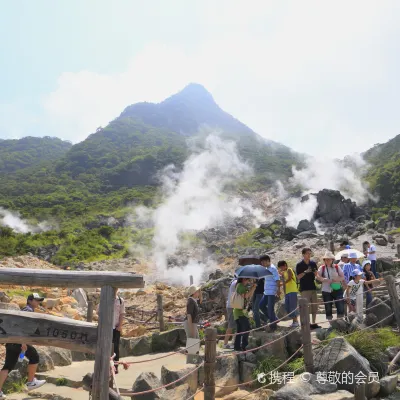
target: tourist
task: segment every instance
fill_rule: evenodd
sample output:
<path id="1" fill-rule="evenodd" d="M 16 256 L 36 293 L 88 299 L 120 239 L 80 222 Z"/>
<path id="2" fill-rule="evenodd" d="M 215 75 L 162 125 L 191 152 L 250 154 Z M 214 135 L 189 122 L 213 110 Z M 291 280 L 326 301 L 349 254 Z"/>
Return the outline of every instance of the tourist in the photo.
<path id="1" fill-rule="evenodd" d="M 227 328 L 224 340 L 224 348 L 227 349 L 231 349 L 234 347 L 228 344 L 230 338 L 231 338 L 233 330 L 234 329 L 236 328 L 236 324 L 233 313 L 233 309 L 230 304 L 230 300 L 233 293 L 235 289 L 237 281 L 237 279 L 236 278 L 232 280 L 229 290 L 228 295 L 226 306 L 226 312 Z"/>
<path id="2" fill-rule="evenodd" d="M 348 241 L 346 240 L 345 240 L 341 242 L 340 245 L 340 249 L 341 251 L 346 249 L 350 249 L 351 247 Z"/>
<path id="3" fill-rule="evenodd" d="M 186 308 L 186 316 L 184 322 L 184 327 L 187 339 L 191 338 L 195 339 L 199 339 L 199 335 L 197 327 L 199 320 L 199 313 L 198 300 L 202 301 L 201 300 L 201 288 L 195 285 L 191 285 L 187 291 L 188 296 Z"/>
<path id="4" fill-rule="evenodd" d="M 370 262 L 371 262 L 371 270 L 375 277 L 378 278 L 378 274 L 376 268 L 376 262 L 377 258 L 376 253 L 376 248 L 373 244 L 372 246 L 368 241 L 366 241 L 362 244 L 367 248 L 367 250 L 365 254 Z"/>
<path id="5" fill-rule="evenodd" d="M 349 263 L 349 254 L 347 253 L 343 253 L 341 256 L 341 258 L 338 264 L 339 266 L 339 267 L 343 269 L 343 268 L 345 264 Z"/>
<path id="6" fill-rule="evenodd" d="M 20 356 L 25 356 L 28 358 L 29 362 L 27 369 L 28 381 L 25 388 L 29 391 L 42 387 L 47 382 L 44 380 L 37 380 L 35 377 L 39 362 L 39 356 L 35 348 L 28 344 L 14 344 L 8 343 L 5 345 L 6 351 L 4 366 L 0 372 L 0 399 L 6 399 L 6 397 L 2 390 L 4 383 L 6 380 L 10 371 L 14 370 L 18 361 Z M 34 312 L 36 309 L 45 298 L 34 292 L 27 297 L 27 304 L 21 311 Z"/>
<path id="7" fill-rule="evenodd" d="M 113 333 L 112 342 L 113 346 L 112 347 L 112 351 L 115 355 L 114 360 L 115 374 L 118 374 L 118 368 L 120 357 L 120 350 L 119 352 L 120 345 L 120 341 L 123 323 L 124 318 L 125 314 L 125 303 L 124 299 L 119 296 L 118 288 L 115 293 L 114 308 Z M 99 313 L 100 303 L 97 307 L 97 313 Z"/>
<path id="8" fill-rule="evenodd" d="M 357 263 L 357 253 L 351 252 L 349 254 L 349 262 L 343 266 L 343 270 L 346 286 L 353 277 L 353 272 L 356 270 L 361 270 L 361 266 Z"/>
<path id="9" fill-rule="evenodd" d="M 275 307 L 276 297 L 280 298 L 280 277 L 277 268 L 272 264 L 269 255 L 265 255 L 260 258 L 260 264 L 266 268 L 269 272 L 271 273 L 265 276 L 264 293 L 259 305 L 260 309 L 266 318 L 269 322 L 270 329 L 274 332 L 277 328 L 277 324 L 274 322 L 278 319 L 275 314 Z"/>
<path id="10" fill-rule="evenodd" d="M 296 265 L 296 274 L 299 281 L 299 287 L 301 296 L 309 301 L 311 309 L 312 319 L 311 329 L 315 329 L 320 328 L 316 323 L 316 317 L 318 309 L 318 301 L 315 280 L 317 274 L 318 268 L 316 263 L 311 260 L 311 256 L 312 252 L 310 248 L 303 248 L 302 252 L 303 260 Z"/>
<path id="11" fill-rule="evenodd" d="M 238 278 L 235 288 L 234 292 L 231 299 L 231 305 L 234 307 L 233 312 L 234 318 L 236 322 L 236 335 L 234 343 L 234 351 L 245 351 L 248 344 L 249 331 L 251 330 L 250 324 L 246 309 L 246 304 L 252 297 L 256 288 L 256 284 L 253 284 L 250 289 L 247 286 L 251 280 L 247 278 Z M 234 301 L 234 295 L 239 302 Z M 241 332 L 247 332 L 242 334 Z"/>
<path id="12" fill-rule="evenodd" d="M 362 320 L 363 314 L 363 290 L 365 279 L 362 279 L 363 272 L 357 269 L 353 271 L 353 279 L 348 284 L 346 291 L 346 298 L 349 305 L 349 310 L 356 313 L 358 319 Z M 368 283 L 372 285 L 379 284 L 383 278 L 379 279 L 371 280 Z"/>
<path id="13" fill-rule="evenodd" d="M 281 273 L 283 277 L 283 288 L 285 295 L 285 308 L 289 318 L 290 316 L 293 320 L 293 321 L 290 327 L 299 327 L 298 319 L 297 302 L 297 297 L 298 291 L 296 278 L 293 270 L 287 266 L 286 261 L 278 261 L 278 269 Z"/>
<path id="14" fill-rule="evenodd" d="M 318 270 L 317 278 L 322 284 L 322 293 L 326 316 L 327 320 L 333 320 L 333 304 L 335 304 L 337 314 L 337 318 L 344 318 L 344 304 L 342 283 L 344 280 L 344 275 L 342 270 L 339 266 L 334 264 L 335 257 L 331 252 L 327 251 L 322 258 L 324 263 Z"/>
<path id="15" fill-rule="evenodd" d="M 366 282 L 377 279 L 376 277 L 371 270 L 371 261 L 366 259 L 363 263 L 363 269 L 364 277 Z M 364 290 L 366 294 L 366 306 L 367 308 L 373 298 L 372 291 L 373 285 L 368 283 L 365 283 L 364 288 Z"/>
<path id="16" fill-rule="evenodd" d="M 257 328 L 261 327 L 261 318 L 265 324 L 266 320 L 266 316 L 261 312 L 260 314 L 260 303 L 263 297 L 264 292 L 265 280 L 266 279 L 260 278 L 262 279 L 258 279 L 257 284 L 252 300 L 252 308 L 255 324 Z"/>

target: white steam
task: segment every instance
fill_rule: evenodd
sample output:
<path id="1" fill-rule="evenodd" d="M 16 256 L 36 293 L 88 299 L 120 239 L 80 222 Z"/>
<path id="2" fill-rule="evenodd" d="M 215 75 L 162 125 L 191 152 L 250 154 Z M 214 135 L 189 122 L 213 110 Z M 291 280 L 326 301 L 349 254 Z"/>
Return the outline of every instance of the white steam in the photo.
<path id="1" fill-rule="evenodd" d="M 235 143 L 223 141 L 217 136 L 211 135 L 205 139 L 205 147 L 201 150 L 197 150 L 185 161 L 182 171 L 177 171 L 173 165 L 165 168 L 161 177 L 164 200 L 160 206 L 152 213 L 152 221 L 154 225 L 153 252 L 158 278 L 167 279 L 176 283 L 183 283 L 187 284 L 189 275 L 193 275 L 195 282 L 200 280 L 201 274 L 211 265 L 201 264 L 192 259 L 184 269 L 178 268 L 167 269 L 169 257 L 177 253 L 185 244 L 184 233 L 191 234 L 223 224 L 229 218 L 241 217 L 245 215 L 252 217 L 255 223 L 261 221 L 262 213 L 259 209 L 254 209 L 250 202 L 228 196 L 224 191 L 227 185 L 234 183 L 241 179 L 251 176 L 252 172 L 251 168 L 239 158 Z M 137 215 L 142 224 L 149 214 L 149 209 L 139 208 Z"/>
<path id="2" fill-rule="evenodd" d="M 19 212 L 11 211 L 5 209 L 0 206 L 0 226 L 6 226 L 12 228 L 15 232 L 20 233 L 37 233 L 50 230 L 53 228 L 48 222 L 44 221 L 39 223 L 35 225 L 30 224 L 29 222 L 21 218 Z"/>
<path id="3" fill-rule="evenodd" d="M 369 187 L 364 178 L 364 175 L 367 168 L 367 164 L 359 154 L 345 157 L 344 161 L 329 159 L 309 159 L 305 168 L 301 169 L 293 168 L 293 176 L 290 180 L 289 185 L 295 187 L 300 187 L 304 195 L 311 193 L 317 193 L 324 189 L 338 190 L 345 198 L 349 198 L 354 201 L 359 205 L 365 204 L 368 200 L 376 200 L 369 191 Z M 308 201 L 301 201 L 301 199 L 290 199 L 288 203 L 288 214 L 286 218 L 288 225 L 296 227 L 299 222 L 303 219 L 311 220 L 317 207 L 317 202 L 314 196 L 309 196 Z M 287 197 L 287 192 L 282 190 L 282 185 L 278 185 L 278 191 L 283 198 Z"/>

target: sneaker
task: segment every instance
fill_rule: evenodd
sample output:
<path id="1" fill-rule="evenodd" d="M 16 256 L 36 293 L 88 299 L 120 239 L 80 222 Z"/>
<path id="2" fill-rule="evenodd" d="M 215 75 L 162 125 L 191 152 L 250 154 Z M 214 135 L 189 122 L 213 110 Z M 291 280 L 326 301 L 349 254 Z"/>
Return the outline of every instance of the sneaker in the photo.
<path id="1" fill-rule="evenodd" d="M 26 385 L 28 391 L 34 390 L 39 388 L 45 384 L 47 382 L 44 380 L 37 380 L 35 377 L 32 382 L 28 382 Z"/>
<path id="2" fill-rule="evenodd" d="M 294 322 L 289 326 L 292 328 L 299 327 L 299 323 L 298 322 Z"/>
<path id="3" fill-rule="evenodd" d="M 234 348 L 233 345 L 232 345 L 227 344 L 222 347 L 225 349 L 233 350 L 232 349 Z"/>
<path id="4" fill-rule="evenodd" d="M 6 395 L 1 391 L 0 392 L 0 400 L 5 400 L 6 399 Z"/>

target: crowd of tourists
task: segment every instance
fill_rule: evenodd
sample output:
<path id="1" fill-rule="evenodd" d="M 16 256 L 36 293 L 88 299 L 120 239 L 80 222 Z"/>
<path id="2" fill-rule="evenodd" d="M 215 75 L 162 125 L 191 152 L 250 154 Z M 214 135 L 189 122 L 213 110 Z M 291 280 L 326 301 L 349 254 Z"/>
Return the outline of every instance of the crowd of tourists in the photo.
<path id="1" fill-rule="evenodd" d="M 363 316 L 363 299 L 365 293 L 367 307 L 372 300 L 372 288 L 382 280 L 378 279 L 376 269 L 376 249 L 368 242 L 364 243 L 365 253 L 365 260 L 361 265 L 359 261 L 360 255 L 345 241 L 341 245 L 341 260 L 335 260 L 335 256 L 329 251 L 325 252 L 322 265 L 318 266 L 312 259 L 312 251 L 309 247 L 302 250 L 302 260 L 298 262 L 294 270 L 283 260 L 274 265 L 268 255 L 260 257 L 260 265 L 267 269 L 269 273 L 262 279 L 254 280 L 247 278 L 237 278 L 233 280 L 230 286 L 227 302 L 227 319 L 228 327 L 225 338 L 224 347 L 228 349 L 233 347 L 229 343 L 233 330 L 237 329 L 233 345 L 234 351 L 241 351 L 245 349 L 248 343 L 248 332 L 251 328 L 248 312 L 252 310 L 254 321 L 256 328 L 268 324 L 268 329 L 273 332 L 277 329 L 277 317 L 275 313 L 275 304 L 277 300 L 284 298 L 286 313 L 292 320 L 291 327 L 298 327 L 298 296 L 307 299 L 310 305 L 311 321 L 311 329 L 320 328 L 316 322 L 319 303 L 317 294 L 318 286 L 320 286 L 327 320 L 333 320 L 333 309 L 336 309 L 337 318 L 344 318 L 348 312 L 355 312 L 359 318 Z M 231 305 L 234 292 L 244 297 L 245 304 L 244 308 L 236 308 Z"/>

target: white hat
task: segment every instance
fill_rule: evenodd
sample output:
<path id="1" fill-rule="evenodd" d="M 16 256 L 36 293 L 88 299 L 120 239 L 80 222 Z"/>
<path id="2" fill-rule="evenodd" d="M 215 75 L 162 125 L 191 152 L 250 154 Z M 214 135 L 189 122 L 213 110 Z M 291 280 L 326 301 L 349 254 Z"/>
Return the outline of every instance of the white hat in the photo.
<path id="1" fill-rule="evenodd" d="M 371 261 L 369 260 L 365 260 L 362 265 L 363 269 L 366 265 L 371 264 Z"/>
<path id="2" fill-rule="evenodd" d="M 323 257 L 324 261 L 326 259 L 330 259 L 335 260 L 335 257 L 332 252 L 328 251 L 326 251 Z"/>
<path id="3" fill-rule="evenodd" d="M 355 269 L 352 274 L 354 276 L 358 276 L 363 275 L 363 272 L 357 269 Z"/>
<path id="4" fill-rule="evenodd" d="M 357 259 L 358 258 L 357 253 L 353 252 L 352 251 L 349 255 L 349 258 L 352 259 Z"/>
<path id="5" fill-rule="evenodd" d="M 349 254 L 347 253 L 343 253 L 341 256 L 341 258 L 349 258 Z"/>
<path id="6" fill-rule="evenodd" d="M 202 288 L 200 286 L 192 285 L 188 288 L 187 292 L 188 296 L 191 296 L 196 292 Z"/>

